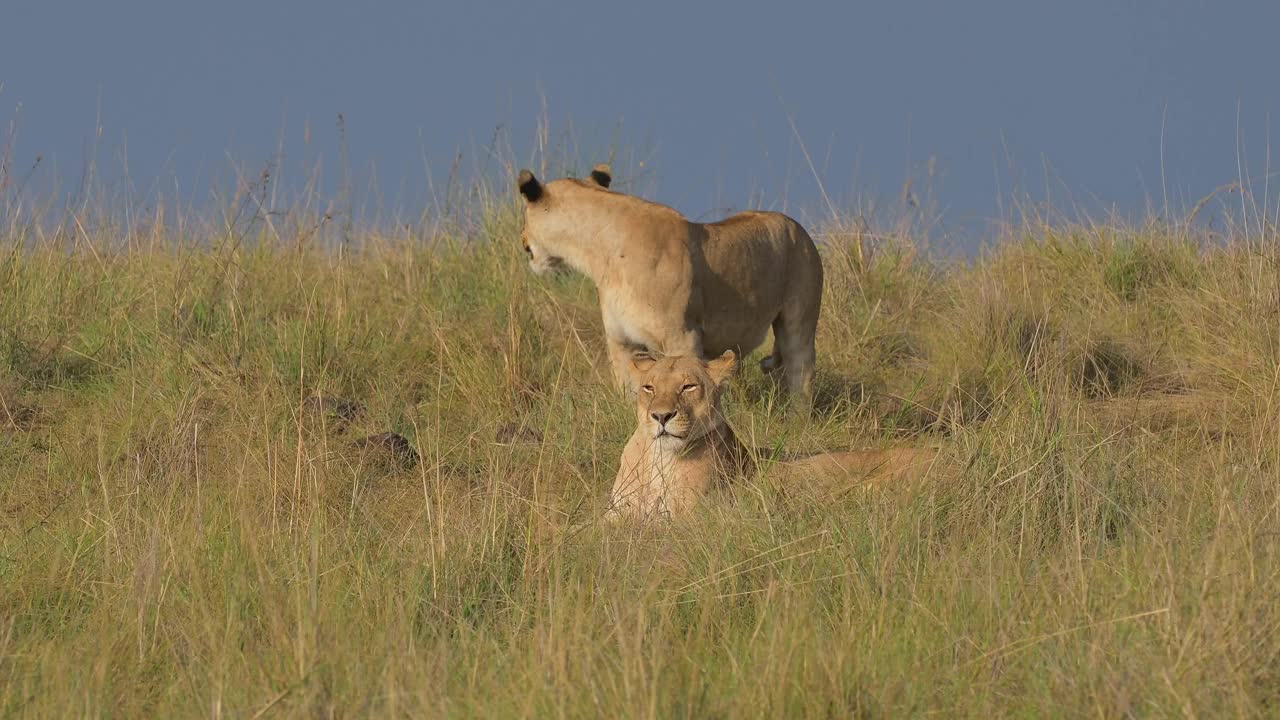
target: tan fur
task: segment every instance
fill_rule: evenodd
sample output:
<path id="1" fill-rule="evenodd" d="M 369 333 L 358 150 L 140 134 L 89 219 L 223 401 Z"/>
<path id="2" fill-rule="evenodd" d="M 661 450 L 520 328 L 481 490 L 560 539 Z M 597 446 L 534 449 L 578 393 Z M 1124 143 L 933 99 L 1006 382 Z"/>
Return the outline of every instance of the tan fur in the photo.
<path id="1" fill-rule="evenodd" d="M 720 404 L 721 395 L 737 363 L 731 350 L 709 363 L 693 356 L 633 359 L 628 365 L 637 386 L 637 428 L 626 445 L 611 494 L 608 519 L 665 517 L 685 513 L 709 492 L 755 471 L 754 459 L 724 420 Z M 770 474 L 784 485 L 805 491 L 829 492 L 864 483 L 891 480 L 916 480 L 946 472 L 941 469 L 938 448 L 898 448 L 894 449 L 830 453 L 770 464 Z"/>
<path id="2" fill-rule="evenodd" d="M 589 180 L 562 179 L 542 184 L 528 170 L 521 172 L 517 184 L 525 200 L 525 224 L 520 236 L 533 270 L 540 274 L 566 265 L 591 277 L 597 286 L 610 359 L 619 385 L 629 387 L 628 362 L 637 351 L 657 355 L 690 355 L 714 359 L 729 349 L 741 356 L 761 345 L 772 327 L 775 338 L 773 352 L 761 365 L 771 372 L 781 371 L 788 390 L 806 397 L 811 396 L 815 354 L 814 343 L 822 293 L 823 271 L 817 248 L 805 230 L 788 216 L 771 212 L 744 212 L 717 223 L 692 223 L 672 208 L 608 190 L 608 166 L 597 166 Z"/>
<path id="3" fill-rule="evenodd" d="M 777 462 L 770 471 L 770 475 L 789 488 L 797 491 L 824 495 L 839 494 L 858 486 L 888 481 L 912 483 L 928 478 L 943 479 L 954 471 L 937 447 L 901 447 L 888 449 L 825 453 L 796 460 Z"/>

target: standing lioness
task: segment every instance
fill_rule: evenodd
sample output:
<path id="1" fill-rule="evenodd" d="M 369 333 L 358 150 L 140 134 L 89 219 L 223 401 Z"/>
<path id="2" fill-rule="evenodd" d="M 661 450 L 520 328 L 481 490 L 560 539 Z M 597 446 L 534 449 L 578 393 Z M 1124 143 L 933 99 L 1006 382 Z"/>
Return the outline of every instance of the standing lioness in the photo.
<path id="1" fill-rule="evenodd" d="M 519 171 L 518 188 L 526 202 L 522 243 L 534 271 L 540 274 L 564 264 L 591 277 L 598 289 L 609 354 L 617 382 L 629 388 L 628 361 L 638 351 L 664 355 L 691 355 L 711 359 L 730 349 L 743 356 L 762 344 L 771 326 L 776 337 L 772 353 L 761 365 L 769 372 L 782 371 L 787 390 L 807 398 L 811 395 L 815 358 L 815 338 L 823 286 L 823 267 L 813 240 L 795 220 L 775 212 L 745 212 L 709 225 L 689 221 L 672 208 L 607 189 L 611 179 L 607 166 L 601 165 L 586 180 L 562 179 L 543 184 L 528 170 Z"/>

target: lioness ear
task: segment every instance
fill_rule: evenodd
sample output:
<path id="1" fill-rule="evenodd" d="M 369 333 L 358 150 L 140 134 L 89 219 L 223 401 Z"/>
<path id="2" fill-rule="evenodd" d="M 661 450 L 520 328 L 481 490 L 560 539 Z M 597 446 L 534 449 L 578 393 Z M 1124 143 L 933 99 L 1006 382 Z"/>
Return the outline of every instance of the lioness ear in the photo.
<path id="1" fill-rule="evenodd" d="M 737 365 L 737 357 L 733 350 L 726 350 L 721 356 L 708 362 L 707 367 L 713 381 L 718 385 L 722 385 L 727 382 L 734 372 Z"/>
<path id="2" fill-rule="evenodd" d="M 641 351 L 632 353 L 629 365 L 631 373 L 637 380 L 652 369 L 657 361 L 651 354 Z"/>
<path id="3" fill-rule="evenodd" d="M 606 188 L 610 186 L 612 179 L 611 171 L 608 164 L 601 163 L 595 166 L 592 170 L 589 177 L 593 181 L 601 187 Z"/>
<path id="4" fill-rule="evenodd" d="M 519 173 L 517 180 L 517 184 L 519 191 L 528 202 L 532 203 L 537 201 L 543 194 L 543 186 L 533 174 L 532 172 L 526 169 L 522 169 Z"/>

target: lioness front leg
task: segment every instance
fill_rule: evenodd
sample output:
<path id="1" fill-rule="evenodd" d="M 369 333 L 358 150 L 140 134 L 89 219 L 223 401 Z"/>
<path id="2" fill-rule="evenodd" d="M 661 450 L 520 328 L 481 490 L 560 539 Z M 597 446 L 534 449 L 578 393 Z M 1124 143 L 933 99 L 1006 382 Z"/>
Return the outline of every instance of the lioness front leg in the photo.
<path id="1" fill-rule="evenodd" d="M 695 329 L 682 332 L 664 349 L 664 354 L 670 356 L 684 356 L 695 357 L 703 359 L 703 340 L 701 331 Z"/>
<path id="2" fill-rule="evenodd" d="M 615 384 L 620 390 L 629 395 L 634 393 L 635 389 L 629 369 L 631 361 L 636 351 L 633 347 L 628 344 L 617 341 L 612 338 L 606 338 L 607 349 Z"/>

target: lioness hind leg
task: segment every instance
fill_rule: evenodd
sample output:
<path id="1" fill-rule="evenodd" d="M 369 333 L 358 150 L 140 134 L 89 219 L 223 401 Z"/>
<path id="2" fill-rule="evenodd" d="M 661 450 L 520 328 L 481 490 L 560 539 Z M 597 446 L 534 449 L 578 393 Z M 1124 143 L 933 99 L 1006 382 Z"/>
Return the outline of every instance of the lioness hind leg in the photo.
<path id="1" fill-rule="evenodd" d="M 812 399 L 816 359 L 816 352 L 811 341 L 808 350 L 798 352 L 784 364 L 784 380 L 788 393 L 807 402 Z"/>
<path id="2" fill-rule="evenodd" d="M 817 319 L 816 312 L 806 317 L 805 313 L 786 308 L 774 324 L 775 343 L 773 354 L 779 357 L 784 385 L 789 395 L 811 401 L 816 360 L 816 348 L 815 344 Z"/>
<path id="3" fill-rule="evenodd" d="M 761 359 L 759 364 L 762 371 L 767 375 L 773 376 L 783 368 L 783 359 L 779 337 L 781 332 L 780 327 L 782 321 L 780 316 L 774 320 L 772 325 L 774 336 L 772 351 L 767 357 Z"/>

